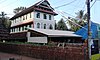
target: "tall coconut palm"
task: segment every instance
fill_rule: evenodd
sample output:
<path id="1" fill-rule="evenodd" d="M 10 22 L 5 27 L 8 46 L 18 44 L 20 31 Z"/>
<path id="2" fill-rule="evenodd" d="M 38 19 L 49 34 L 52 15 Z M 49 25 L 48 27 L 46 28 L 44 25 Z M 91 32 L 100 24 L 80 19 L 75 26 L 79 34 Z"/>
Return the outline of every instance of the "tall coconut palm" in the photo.
<path id="1" fill-rule="evenodd" d="M 68 21 L 68 23 L 70 25 L 72 31 L 76 31 L 79 30 L 81 27 L 80 26 L 85 26 L 87 22 L 87 14 L 84 14 L 84 11 L 83 10 L 81 10 L 78 13 L 76 13 L 77 16 L 76 17 L 75 19 L 72 18 L 70 19 L 71 21 Z M 72 20 L 74 23 L 71 22 Z M 77 25 L 78 23 L 79 25 Z M 76 23 L 76 24 L 73 24 Z M 79 26 L 79 25 L 81 25 Z"/>
<path id="2" fill-rule="evenodd" d="M 71 32 L 72 31 L 76 31 L 80 29 L 80 27 L 75 23 L 78 23 L 78 20 L 72 18 L 68 19 L 68 22 L 67 23 L 69 24 Z"/>
<path id="3" fill-rule="evenodd" d="M 84 11 L 82 10 L 81 10 L 77 13 L 75 14 L 77 15 L 76 18 L 78 18 L 80 20 L 82 20 L 84 15 Z"/>

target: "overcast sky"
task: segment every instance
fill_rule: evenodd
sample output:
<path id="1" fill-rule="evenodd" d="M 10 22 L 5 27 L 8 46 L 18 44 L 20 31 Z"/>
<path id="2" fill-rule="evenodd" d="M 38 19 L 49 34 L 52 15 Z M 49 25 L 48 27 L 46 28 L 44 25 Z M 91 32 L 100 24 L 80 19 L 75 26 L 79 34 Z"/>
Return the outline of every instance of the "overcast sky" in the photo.
<path id="1" fill-rule="evenodd" d="M 64 13 L 63 15 L 67 17 L 69 16 L 74 18 L 76 16 L 75 12 L 76 13 L 80 10 L 84 10 L 86 13 L 86 3 L 85 5 L 86 0 L 48 0 L 53 8 L 66 4 L 68 5 L 64 6 L 54 9 L 57 11 L 58 14 L 58 11 L 62 11 L 68 13 L 66 14 Z M 4 12 L 9 15 L 6 16 L 13 16 L 14 14 L 13 13 L 13 9 L 21 6 L 27 7 L 31 6 L 37 2 L 41 0 L 0 0 L 0 12 L 4 11 Z M 96 1 L 96 2 L 91 8 L 91 20 L 97 23 L 100 23 L 100 1 Z M 63 17 L 60 16 L 60 14 L 54 18 L 56 19 L 54 20 L 61 20 L 59 19 Z M 91 2 L 91 6 L 93 4 L 95 0 L 94 0 Z"/>

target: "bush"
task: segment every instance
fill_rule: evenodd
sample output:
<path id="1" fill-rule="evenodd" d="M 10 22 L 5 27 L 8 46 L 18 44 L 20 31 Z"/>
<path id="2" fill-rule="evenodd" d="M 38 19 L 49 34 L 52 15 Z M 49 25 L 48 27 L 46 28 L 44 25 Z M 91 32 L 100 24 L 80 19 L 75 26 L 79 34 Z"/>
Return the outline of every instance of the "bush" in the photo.
<path id="1" fill-rule="evenodd" d="M 100 54 L 94 54 L 96 55 L 92 55 L 91 60 L 100 60 Z"/>

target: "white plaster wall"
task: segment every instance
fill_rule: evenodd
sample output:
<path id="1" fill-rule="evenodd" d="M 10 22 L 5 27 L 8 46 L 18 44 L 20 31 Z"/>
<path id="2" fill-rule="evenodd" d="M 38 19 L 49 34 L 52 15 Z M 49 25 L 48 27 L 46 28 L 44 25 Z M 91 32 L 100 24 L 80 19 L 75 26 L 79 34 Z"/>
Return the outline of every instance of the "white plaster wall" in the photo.
<path id="1" fill-rule="evenodd" d="M 27 37 L 29 38 L 28 42 L 39 43 L 47 43 L 47 37 Z"/>
<path id="2" fill-rule="evenodd" d="M 19 16 L 16 20 L 16 24 L 14 19 L 13 21 L 12 19 L 12 22 L 11 27 L 22 24 L 27 23 L 33 21 L 33 24 L 31 25 L 32 27 L 30 28 L 33 28 L 33 25 L 36 30 L 37 28 L 37 23 L 40 23 L 40 29 L 44 29 L 44 24 L 46 24 L 46 29 L 49 29 L 50 23 L 52 26 L 54 31 L 55 27 L 55 24 L 54 15 L 48 14 L 47 15 L 47 19 L 45 19 L 43 18 L 43 14 L 45 14 L 47 13 L 40 12 L 40 18 L 36 18 L 37 11 L 36 13 L 36 11 L 32 11 L 34 12 L 31 12 L 31 19 L 30 17 L 30 13 L 26 14 L 25 16 L 25 20 L 24 21 L 22 15 L 21 18 Z M 49 15 L 51 15 L 51 20 L 49 20 Z M 15 27 L 15 33 L 16 32 L 20 32 L 18 31 L 17 31 Z M 20 33 L 21 31 L 22 33 L 22 28 L 21 26 L 21 30 Z M 26 20 L 26 15 L 27 15 L 27 19 Z M 29 27 L 28 25 L 27 27 Z M 12 33 L 12 32 L 11 31 L 11 33 Z"/>
<path id="3" fill-rule="evenodd" d="M 50 23 L 52 26 L 54 30 L 55 28 L 55 22 L 54 17 L 55 16 L 51 15 L 51 20 L 49 20 L 49 15 L 51 14 L 47 14 L 47 19 L 45 19 L 43 18 L 43 14 L 46 14 L 41 12 L 40 13 L 40 18 L 36 18 L 36 13 L 38 12 L 34 12 L 34 19 L 33 17 L 34 23 L 34 28 L 37 28 L 37 23 L 40 23 L 41 27 L 40 25 L 40 29 L 44 29 L 44 24 L 46 24 L 46 29 L 49 29 Z"/>
<path id="4" fill-rule="evenodd" d="M 33 21 L 34 13 L 35 12 L 31 12 L 31 19 L 30 17 L 30 13 L 27 14 L 27 18 L 26 20 L 26 15 L 23 16 L 25 16 L 25 20 L 24 21 L 22 15 L 20 20 L 20 17 L 16 18 L 16 24 L 14 19 L 13 21 L 12 19 L 12 22 L 11 27 L 25 23 L 27 23 Z"/>
<path id="5" fill-rule="evenodd" d="M 27 34 L 28 42 L 39 43 L 47 43 L 47 37 L 30 37 L 30 32 L 27 32 Z"/>
<path id="6" fill-rule="evenodd" d="M 41 26 L 40 29 L 44 29 L 44 24 L 46 24 L 46 29 L 49 29 L 50 23 L 52 26 L 54 30 L 55 26 L 55 21 L 51 20 L 53 21 L 48 20 L 50 21 L 45 20 L 35 19 L 34 20 L 34 28 L 37 28 L 37 23 L 40 23 Z"/>

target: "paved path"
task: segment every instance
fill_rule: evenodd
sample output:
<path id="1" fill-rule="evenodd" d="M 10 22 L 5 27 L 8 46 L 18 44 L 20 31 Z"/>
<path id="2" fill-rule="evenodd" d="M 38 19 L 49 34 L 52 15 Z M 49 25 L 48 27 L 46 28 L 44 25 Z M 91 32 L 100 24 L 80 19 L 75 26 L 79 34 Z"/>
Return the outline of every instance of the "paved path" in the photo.
<path id="1" fill-rule="evenodd" d="M 11 54 L 0 52 L 0 60 L 41 60 L 43 59 L 36 59 L 29 57 L 19 55 L 13 54 Z M 12 59 L 10 59 L 10 58 L 11 58 Z M 14 58 L 16 59 L 13 59 Z"/>

